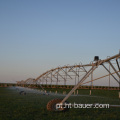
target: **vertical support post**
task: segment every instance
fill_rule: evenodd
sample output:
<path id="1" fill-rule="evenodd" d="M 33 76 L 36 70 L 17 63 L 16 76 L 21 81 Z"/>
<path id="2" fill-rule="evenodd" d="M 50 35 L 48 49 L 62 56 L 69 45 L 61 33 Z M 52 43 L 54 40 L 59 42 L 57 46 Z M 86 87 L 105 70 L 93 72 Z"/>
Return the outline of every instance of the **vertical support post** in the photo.
<path id="1" fill-rule="evenodd" d="M 78 84 L 79 82 L 79 68 L 77 72 L 78 76 Z"/>
<path id="2" fill-rule="evenodd" d="M 46 86 L 47 84 L 47 78 L 46 80 Z"/>
<path id="3" fill-rule="evenodd" d="M 66 85 L 67 73 L 67 67 L 65 70 L 65 85 Z"/>
<path id="4" fill-rule="evenodd" d="M 91 73 L 91 90 L 93 87 L 93 70 Z M 92 61 L 92 65 L 93 67 L 93 63 Z"/>
<path id="5" fill-rule="evenodd" d="M 91 95 L 91 91 L 90 89 L 90 94 L 88 95 Z"/>
<path id="6" fill-rule="evenodd" d="M 119 92 L 119 100 L 120 98 L 120 90 Z"/>
<path id="7" fill-rule="evenodd" d="M 75 86 L 76 84 L 76 74 L 75 76 Z"/>
<path id="8" fill-rule="evenodd" d="M 78 89 L 77 91 L 77 96 L 78 94 Z"/>
<path id="9" fill-rule="evenodd" d="M 119 95 L 120 93 L 120 76 L 119 78 Z M 120 62 L 120 57 L 119 59 L 119 64 Z M 119 53 L 120 55 L 120 51 L 119 49 Z"/>
<path id="10" fill-rule="evenodd" d="M 109 91 L 110 89 L 110 73 L 109 75 Z M 109 65 L 109 72 L 110 70 L 110 63 Z"/>
<path id="11" fill-rule="evenodd" d="M 58 85 L 58 74 L 59 70 L 58 68 L 57 76 L 57 80 L 56 85 Z"/>
<path id="12" fill-rule="evenodd" d="M 51 88 L 52 86 L 52 71 L 51 73 Z"/>
<path id="13" fill-rule="evenodd" d="M 75 75 L 75 86 L 76 84 L 76 79 L 77 75 Z M 77 67 L 76 69 L 76 74 L 77 72 Z"/>
<path id="14" fill-rule="evenodd" d="M 64 88 L 66 84 L 66 82 L 65 77 L 66 79 L 66 73 L 64 71 L 65 74 L 63 78 L 64 80 Z"/>
<path id="15" fill-rule="evenodd" d="M 91 74 L 91 90 L 93 87 L 93 71 Z"/>
<path id="16" fill-rule="evenodd" d="M 93 70 L 91 73 L 91 84 L 90 91 L 89 95 L 91 95 L 91 89 L 93 89 Z M 92 64 L 93 64 L 93 63 L 92 62 Z"/>
<path id="17" fill-rule="evenodd" d="M 64 80 L 64 87 L 65 85 L 65 78 Z"/>

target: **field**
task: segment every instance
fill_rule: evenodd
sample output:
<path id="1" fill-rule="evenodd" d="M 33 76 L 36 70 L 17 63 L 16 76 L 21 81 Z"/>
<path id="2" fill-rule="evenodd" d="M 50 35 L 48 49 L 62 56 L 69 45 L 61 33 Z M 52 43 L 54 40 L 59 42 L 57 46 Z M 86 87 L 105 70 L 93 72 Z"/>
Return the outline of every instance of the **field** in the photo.
<path id="1" fill-rule="evenodd" d="M 0 120 L 119 120 L 120 118 L 120 108 L 99 108 L 79 109 L 71 108 L 69 111 L 65 112 L 51 112 L 46 110 L 46 105 L 48 102 L 49 101 L 55 98 L 64 98 L 64 96 L 62 95 L 46 95 L 40 94 L 33 92 L 28 92 L 26 91 L 27 94 L 25 95 L 21 95 L 19 94 L 20 90 L 19 90 L 14 87 L 7 87 L 5 88 L 1 87 L 0 90 Z M 107 104 L 120 105 L 120 101 L 118 98 L 118 91 L 100 90 L 92 90 L 92 96 L 89 96 L 89 90 L 79 90 L 79 94 L 81 94 L 81 96 L 72 96 L 67 100 L 71 103 L 80 103 L 89 104 L 94 103 Z M 54 92 L 57 90 L 53 89 L 48 89 L 46 90 Z M 60 94 L 61 91 L 61 94 L 63 90 L 59 89 L 58 90 Z"/>

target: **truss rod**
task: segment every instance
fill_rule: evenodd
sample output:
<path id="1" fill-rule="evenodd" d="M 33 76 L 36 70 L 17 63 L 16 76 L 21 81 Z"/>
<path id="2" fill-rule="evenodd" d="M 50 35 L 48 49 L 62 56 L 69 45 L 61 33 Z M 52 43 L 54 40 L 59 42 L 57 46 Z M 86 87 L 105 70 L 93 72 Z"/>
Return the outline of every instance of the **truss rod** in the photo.
<path id="1" fill-rule="evenodd" d="M 117 58 L 116 61 L 119 71 L 120 71 L 120 68 Z"/>
<path id="2" fill-rule="evenodd" d="M 105 75 L 101 77 L 95 79 L 81 84 L 82 85 L 90 82 L 95 81 L 102 78 L 109 76 L 110 74 L 107 75 Z M 111 74 L 115 74 L 116 72 L 112 73 Z M 120 72 L 120 71 L 116 71 L 119 72 Z"/>
<path id="3" fill-rule="evenodd" d="M 111 75 L 111 72 L 106 68 L 104 64 L 101 65 L 109 72 L 109 74 L 116 80 L 119 84 L 119 82 L 115 77 L 112 73 Z"/>
<path id="4" fill-rule="evenodd" d="M 74 69 L 76 67 L 71 67 L 68 72 L 73 72 L 74 73 L 79 77 L 79 74 L 76 73 Z M 72 70 L 73 71 L 71 71 L 71 70 Z"/>
<path id="5" fill-rule="evenodd" d="M 110 74 L 104 76 L 103 76 L 90 81 L 85 82 L 80 84 L 81 85 L 89 83 L 93 81 L 95 81 L 102 78 L 109 76 Z M 115 74 L 116 72 L 112 73 L 111 74 Z M 118 70 L 117 72 L 119 72 Z"/>
<path id="6" fill-rule="evenodd" d="M 60 77 L 64 79 L 66 82 L 66 79 L 61 75 L 59 74 L 61 73 L 58 73 Z"/>
<path id="7" fill-rule="evenodd" d="M 66 72 L 64 73 L 72 79 L 70 75 L 62 68 L 61 68 L 63 72 Z"/>
<path id="8" fill-rule="evenodd" d="M 115 72 L 117 71 L 110 61 L 107 62 L 111 65 L 111 66 Z M 120 79 L 120 75 L 117 73 L 116 73 L 118 76 Z"/>

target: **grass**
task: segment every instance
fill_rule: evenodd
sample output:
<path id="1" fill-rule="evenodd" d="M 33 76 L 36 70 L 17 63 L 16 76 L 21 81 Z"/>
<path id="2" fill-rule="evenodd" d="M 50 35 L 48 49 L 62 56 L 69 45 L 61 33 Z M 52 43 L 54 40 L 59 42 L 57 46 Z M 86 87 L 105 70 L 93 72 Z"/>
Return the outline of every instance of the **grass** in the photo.
<path id="1" fill-rule="evenodd" d="M 51 112 L 46 110 L 46 105 L 48 101 L 57 97 L 58 98 L 65 98 L 61 96 L 49 95 L 50 96 L 44 95 L 40 95 L 33 93 L 28 93 L 25 95 L 20 95 L 18 90 L 9 88 L 0 88 L 0 120 L 102 120 L 115 120 L 120 119 L 120 115 L 119 114 L 120 108 L 98 109 L 93 109 L 95 108 L 89 109 L 75 109 L 73 108 L 66 112 Z M 79 103 L 86 103 L 84 104 L 91 103 L 102 103 L 119 104 L 120 106 L 120 101 L 118 98 L 118 91 L 114 91 L 96 90 L 92 90 L 92 95 L 96 97 L 84 96 L 71 96 L 68 100 L 69 102 L 74 103 L 74 102 Z M 80 90 L 79 93 L 82 94 L 89 94 L 89 90 Z M 59 88 L 59 92 L 62 92 L 61 88 L 60 90 Z M 55 89 L 53 90 L 52 88 L 52 91 L 56 91 Z"/>

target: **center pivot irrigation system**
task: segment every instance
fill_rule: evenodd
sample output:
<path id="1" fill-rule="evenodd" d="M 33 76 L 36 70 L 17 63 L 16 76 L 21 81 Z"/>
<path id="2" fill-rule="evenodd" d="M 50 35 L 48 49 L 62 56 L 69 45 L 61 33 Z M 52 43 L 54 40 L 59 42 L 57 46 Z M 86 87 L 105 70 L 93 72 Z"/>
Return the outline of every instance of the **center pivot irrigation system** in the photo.
<path id="1" fill-rule="evenodd" d="M 99 56 L 95 56 L 94 59 L 94 61 L 89 64 L 82 65 L 82 64 L 70 66 L 70 65 L 65 66 L 61 67 L 58 67 L 54 69 L 52 69 L 44 73 L 35 79 L 28 79 L 24 81 L 19 81 L 16 83 L 20 85 L 31 84 L 36 84 L 40 85 L 43 90 L 45 90 L 42 88 L 42 84 L 50 85 L 54 84 L 53 83 L 57 85 L 63 83 L 65 85 L 72 80 L 72 82 L 75 81 L 75 85 L 71 91 L 66 95 L 64 99 L 54 99 L 48 102 L 47 106 L 47 110 L 52 111 L 64 111 L 68 109 L 66 108 L 64 108 L 64 103 L 65 105 L 67 99 L 72 95 L 75 90 L 79 88 L 79 86 L 86 84 L 91 83 L 92 86 L 93 82 L 94 81 L 107 77 L 112 77 L 118 84 L 120 88 L 120 65 L 119 61 L 120 57 L 120 53 L 111 57 L 109 57 L 103 60 L 99 59 Z M 94 79 L 93 77 L 93 73 L 96 73 L 97 69 L 99 69 L 99 68 L 106 72 L 108 74 L 104 75 L 103 74 L 99 77 Z M 59 103 L 62 105 L 61 108 L 57 109 L 56 104 L 57 104 Z M 100 72 L 102 73 L 101 70 Z M 111 68 L 113 69 L 110 69 Z"/>

